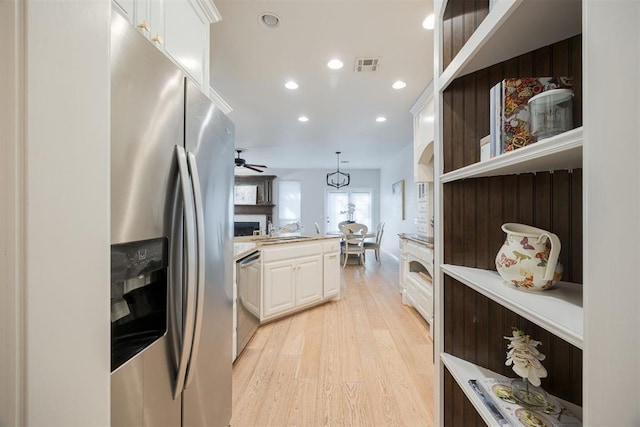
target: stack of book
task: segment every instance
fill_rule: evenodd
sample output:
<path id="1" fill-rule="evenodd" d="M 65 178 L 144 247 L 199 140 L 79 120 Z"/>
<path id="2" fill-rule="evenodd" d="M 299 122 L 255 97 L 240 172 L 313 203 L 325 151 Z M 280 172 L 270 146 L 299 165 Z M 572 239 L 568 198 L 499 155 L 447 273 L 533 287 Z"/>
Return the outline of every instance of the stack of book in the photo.
<path id="1" fill-rule="evenodd" d="M 476 380 L 469 380 L 469 384 L 492 414 L 499 425 L 518 427 L 577 427 L 582 425 L 581 420 L 562 406 L 559 400 L 548 394 L 547 398 L 548 404 L 546 410 L 535 411 L 519 405 L 513 397 L 510 384 L 502 380 L 491 378 L 484 378 Z"/>
<path id="2" fill-rule="evenodd" d="M 536 141 L 530 134 L 530 117 L 528 103 L 529 99 L 538 94 L 547 90 L 564 88 L 571 89 L 573 85 L 573 79 L 569 77 L 521 77 L 505 79 L 490 89 L 490 158 L 528 145 Z"/>

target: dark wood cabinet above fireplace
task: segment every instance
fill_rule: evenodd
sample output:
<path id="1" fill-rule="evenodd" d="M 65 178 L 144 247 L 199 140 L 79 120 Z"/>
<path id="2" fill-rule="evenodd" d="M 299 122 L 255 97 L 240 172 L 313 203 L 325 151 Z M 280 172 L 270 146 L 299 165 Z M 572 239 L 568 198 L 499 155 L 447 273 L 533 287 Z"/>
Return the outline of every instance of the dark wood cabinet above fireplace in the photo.
<path id="1" fill-rule="evenodd" d="M 266 220 L 272 222 L 273 208 L 275 205 L 273 202 L 273 182 L 276 176 L 270 175 L 245 175 L 240 176 L 235 176 L 235 186 L 256 186 L 256 195 L 255 204 L 235 204 L 234 211 L 235 215 L 266 215 Z"/>

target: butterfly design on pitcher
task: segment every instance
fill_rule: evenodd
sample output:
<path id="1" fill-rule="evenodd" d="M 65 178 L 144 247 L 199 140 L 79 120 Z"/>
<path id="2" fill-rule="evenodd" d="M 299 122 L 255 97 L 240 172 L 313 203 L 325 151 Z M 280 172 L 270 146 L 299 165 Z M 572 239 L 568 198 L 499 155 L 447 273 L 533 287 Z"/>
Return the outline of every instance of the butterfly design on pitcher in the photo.
<path id="1" fill-rule="evenodd" d="M 520 242 L 521 246 L 522 244 L 523 249 L 532 250 L 536 249 L 531 245 L 528 242 L 528 237 L 524 236 Z"/>
<path id="2" fill-rule="evenodd" d="M 508 258 L 504 253 L 501 253 L 500 260 L 496 263 L 501 267 L 509 267 L 513 265 L 517 264 L 517 260 Z"/>

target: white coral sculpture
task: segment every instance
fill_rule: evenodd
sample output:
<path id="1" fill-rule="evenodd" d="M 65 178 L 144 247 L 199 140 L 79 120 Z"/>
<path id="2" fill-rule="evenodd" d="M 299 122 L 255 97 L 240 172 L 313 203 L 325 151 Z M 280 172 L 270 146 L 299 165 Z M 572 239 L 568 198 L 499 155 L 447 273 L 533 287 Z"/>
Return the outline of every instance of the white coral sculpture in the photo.
<path id="1" fill-rule="evenodd" d="M 540 386 L 540 379 L 547 377 L 547 372 L 540 362 L 545 359 L 545 355 L 539 352 L 536 348 L 542 342 L 531 339 L 529 335 L 525 335 L 524 331 L 514 327 L 512 337 L 503 337 L 511 342 L 507 346 L 508 351 L 507 353 L 506 366 L 514 365 L 512 368 L 515 373 L 524 379 L 525 377 L 533 386 Z"/>

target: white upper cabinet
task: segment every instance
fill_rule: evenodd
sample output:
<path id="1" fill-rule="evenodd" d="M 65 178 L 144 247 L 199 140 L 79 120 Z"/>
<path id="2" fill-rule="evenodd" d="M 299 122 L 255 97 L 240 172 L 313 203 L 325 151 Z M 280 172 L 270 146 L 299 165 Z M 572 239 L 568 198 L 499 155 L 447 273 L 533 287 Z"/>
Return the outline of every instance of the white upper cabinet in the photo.
<path id="1" fill-rule="evenodd" d="M 214 4 L 211 0 L 114 0 L 114 4 L 118 9 L 130 22 L 135 27 L 159 49 L 161 50 L 199 85 L 205 93 L 209 93 L 209 28 L 210 24 L 220 21 L 221 17 Z"/>

